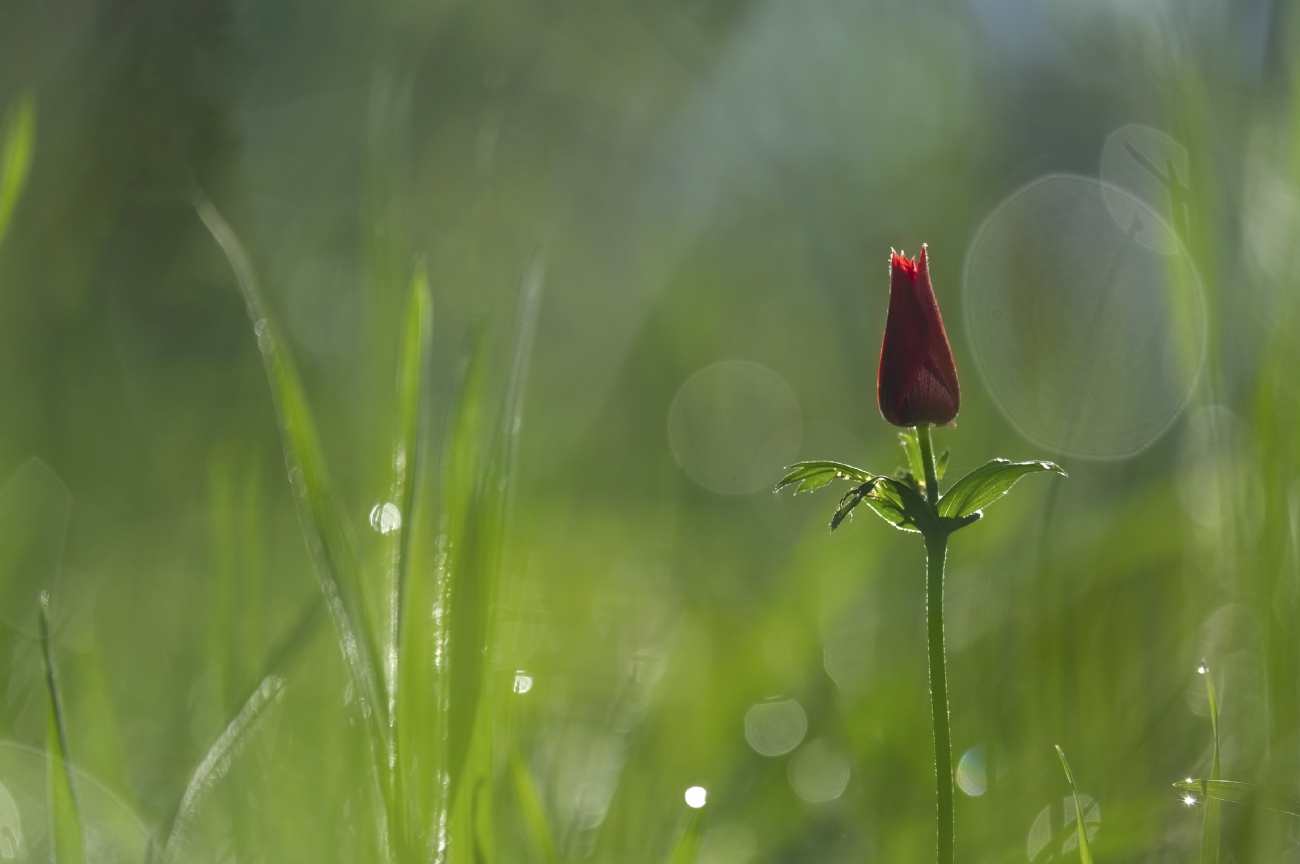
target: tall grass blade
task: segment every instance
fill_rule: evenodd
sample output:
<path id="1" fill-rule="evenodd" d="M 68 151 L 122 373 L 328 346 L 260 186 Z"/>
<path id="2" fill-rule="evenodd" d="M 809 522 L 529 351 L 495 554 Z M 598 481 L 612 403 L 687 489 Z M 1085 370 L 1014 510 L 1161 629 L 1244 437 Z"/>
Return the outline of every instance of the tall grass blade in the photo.
<path id="1" fill-rule="evenodd" d="M 1081 864 L 1092 864 L 1093 859 L 1089 847 L 1084 812 L 1070 767 L 1060 746 L 1056 744 L 1056 749 L 1070 787 L 1075 809 L 1076 825 L 1079 852 Z"/>
<path id="2" fill-rule="evenodd" d="M 542 799 L 531 771 L 515 746 L 510 755 L 510 771 L 515 794 L 527 835 L 537 860 L 541 864 L 558 864 L 556 847 Z"/>
<path id="3" fill-rule="evenodd" d="M 480 704 L 491 669 L 487 663 L 500 573 L 503 564 L 526 379 L 542 292 L 542 261 L 536 254 L 524 273 L 520 288 L 512 358 L 499 425 L 487 453 L 480 453 L 484 380 L 483 339 L 477 337 L 469 361 L 455 426 L 449 445 L 447 522 L 460 522 L 460 532 L 449 533 L 449 652 L 451 665 L 448 696 L 451 707 L 448 729 L 449 801 L 455 803 L 458 787 L 471 772 L 467 766 L 471 750 L 482 760 L 491 760 L 491 746 L 470 746 L 476 726 L 490 735 L 492 723 L 479 721 L 485 706 Z M 489 763 L 474 766 L 491 774 Z M 457 519 L 456 508 L 463 508 L 463 519 Z"/>
<path id="4" fill-rule="evenodd" d="M 420 835 L 432 830 L 436 781 L 441 769 L 436 737 L 426 728 L 428 719 L 435 715 L 431 698 L 436 673 L 432 662 L 437 635 L 432 609 L 434 593 L 426 579 L 412 586 L 412 560 L 417 529 L 425 446 L 424 428 L 429 412 L 429 388 L 426 381 L 432 347 L 432 304 L 424 263 L 417 265 L 407 302 L 398 361 L 398 436 L 394 458 L 395 488 L 403 521 L 394 560 L 389 641 L 389 687 L 392 760 L 394 768 L 395 845 L 414 849 Z"/>
<path id="5" fill-rule="evenodd" d="M 328 604 L 338 628 L 342 650 L 358 689 L 363 712 L 380 744 L 384 735 L 383 713 L 388 705 L 380 696 L 381 673 L 378 668 L 373 636 L 368 630 L 361 594 L 361 581 L 352 541 L 332 492 L 315 423 L 290 355 L 283 349 L 277 328 L 262 295 L 249 259 L 229 225 L 207 198 L 199 194 L 195 203 L 201 219 L 225 253 L 237 277 L 262 352 L 302 526 Z"/>
<path id="6" fill-rule="evenodd" d="M 163 848 L 161 860 L 164 864 L 174 861 L 187 839 L 202 801 L 217 782 L 227 774 L 233 762 L 251 736 L 260 726 L 272 707 L 279 701 L 285 686 L 284 679 L 268 675 L 210 748 L 191 776 L 171 824 Z"/>
<path id="7" fill-rule="evenodd" d="M 24 92 L 8 110 L 3 135 L 3 148 L 0 152 L 0 244 L 2 244 L 29 173 L 34 146 L 36 122 L 36 102 L 32 92 Z"/>
<path id="8" fill-rule="evenodd" d="M 195 206 L 203 222 L 223 250 L 236 276 L 254 329 L 268 379 L 300 522 L 326 602 L 334 619 L 341 649 L 349 669 L 369 737 L 376 778 L 384 803 L 385 838 L 392 838 L 396 808 L 392 757 L 389 743 L 388 704 L 383 691 L 384 674 L 379 661 L 379 647 L 365 610 L 363 586 L 353 541 L 330 485 L 319 436 L 305 393 L 289 353 L 282 348 L 279 330 L 263 297 L 249 258 L 235 234 L 214 206 L 201 192 L 195 195 Z"/>
<path id="9" fill-rule="evenodd" d="M 667 864 L 692 864 L 696 859 L 700 843 L 703 821 L 703 809 L 692 809 L 689 813 L 685 829 L 675 845 Z"/>
<path id="10" fill-rule="evenodd" d="M 57 673 L 53 658 L 49 619 L 49 594 L 43 592 L 40 598 L 39 629 L 46 685 L 47 722 L 48 782 L 53 860 L 57 864 L 83 864 L 86 860 L 85 836 L 76 792 L 72 766 L 69 760 L 66 732 Z"/>
<path id="11" fill-rule="evenodd" d="M 1207 798 L 1204 817 L 1201 850 L 1201 864 L 1217 864 L 1219 856 L 1221 825 L 1221 803 L 1213 798 Z M 1213 737 L 1213 752 L 1211 774 L 1211 781 L 1220 781 L 1220 749 L 1218 716 L 1216 695 L 1209 668 L 1203 664 L 1200 671 L 1205 677 Z"/>

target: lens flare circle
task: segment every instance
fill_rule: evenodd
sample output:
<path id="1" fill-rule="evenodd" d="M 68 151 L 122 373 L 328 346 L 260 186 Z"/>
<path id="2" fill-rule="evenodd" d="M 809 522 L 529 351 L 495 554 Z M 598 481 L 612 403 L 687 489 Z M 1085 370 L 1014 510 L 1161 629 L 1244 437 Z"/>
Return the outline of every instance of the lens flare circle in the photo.
<path id="1" fill-rule="evenodd" d="M 1168 222 L 1132 193 L 1092 177 L 1058 174 L 1041 177 L 1012 194 L 989 215 L 970 244 L 964 268 L 966 327 L 980 373 L 999 409 L 1025 438 L 1058 453 L 1093 459 L 1116 459 L 1135 455 L 1162 435 L 1185 406 L 1205 357 L 1206 314 L 1193 263 Z"/>

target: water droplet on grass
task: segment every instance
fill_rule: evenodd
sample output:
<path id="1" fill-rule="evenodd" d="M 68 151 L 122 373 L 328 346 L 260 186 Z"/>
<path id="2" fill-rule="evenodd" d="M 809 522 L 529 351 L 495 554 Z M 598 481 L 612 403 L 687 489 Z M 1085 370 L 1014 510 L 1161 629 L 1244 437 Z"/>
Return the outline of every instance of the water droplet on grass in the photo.
<path id="1" fill-rule="evenodd" d="M 372 528 L 382 534 L 388 535 L 401 528 L 402 522 L 401 514 L 397 504 L 390 502 L 375 504 L 370 513 L 369 519 Z"/>
<path id="2" fill-rule="evenodd" d="M 687 789 L 684 796 L 686 804 L 693 809 L 699 809 L 705 806 L 707 802 L 707 791 L 704 787 L 698 786 L 692 786 Z"/>

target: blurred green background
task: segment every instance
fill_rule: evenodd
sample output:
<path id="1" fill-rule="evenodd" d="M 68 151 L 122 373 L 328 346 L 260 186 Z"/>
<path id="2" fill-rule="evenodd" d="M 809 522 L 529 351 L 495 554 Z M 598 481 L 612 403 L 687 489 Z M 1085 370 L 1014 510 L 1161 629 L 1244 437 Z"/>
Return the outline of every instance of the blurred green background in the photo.
<path id="1" fill-rule="evenodd" d="M 867 514 L 828 534 L 835 493 L 774 497 L 770 487 L 795 458 L 835 458 L 888 474 L 903 456 L 873 396 L 891 248 L 928 251 L 964 391 L 958 427 L 935 432 L 954 478 L 992 457 L 1058 460 L 1071 477 L 1032 478 L 951 544 L 946 597 L 960 862 L 1074 860 L 1067 790 L 1052 744 L 1071 757 L 1098 861 L 1191 861 L 1199 855 L 1202 807 L 1184 807 L 1170 782 L 1209 775 L 1213 739 L 1200 663 L 1219 690 L 1223 776 L 1300 796 L 1300 510 L 1297 280 L 1300 276 L 1300 16 L 1290 2 L 1031 2 L 1027 0 L 554 2 L 0 0 L 0 107 L 35 106 L 31 166 L 0 248 L 0 688 L 0 857 L 48 861 L 46 692 L 35 625 L 38 592 L 48 590 L 63 709 L 90 861 L 154 859 L 197 767 L 266 675 L 284 688 L 208 779 L 177 860 L 222 862 L 426 860 L 724 863 L 933 860 L 935 803 L 925 658 L 923 546 Z M 507 391 L 525 382 L 514 469 L 480 482 L 503 492 L 499 565 L 480 568 L 481 688 L 467 700 L 434 669 L 412 734 L 454 763 L 458 722 L 473 716 L 472 792 L 426 811 L 409 855 L 386 832 L 366 704 L 343 658 L 288 478 L 275 405 L 234 272 L 194 208 L 201 189 L 243 244 L 311 406 L 376 633 L 392 583 L 383 504 L 393 502 L 401 342 L 412 275 L 426 267 L 434 323 L 423 379 L 425 513 L 403 513 L 411 586 L 435 584 L 458 512 L 453 449 L 467 344 L 476 344 L 486 428 L 512 428 Z M 1224 805 L 1223 860 L 1300 860 L 1298 819 L 1255 807 Z M 541 285 L 533 339 L 517 328 L 521 285 Z M 434 823 L 455 804 L 470 822 L 447 833 Z M 446 765 L 406 762 L 411 775 L 442 778 Z M 708 790 L 702 811 L 683 800 L 691 786 Z M 525 378 L 509 371 L 519 349 L 530 358 Z"/>

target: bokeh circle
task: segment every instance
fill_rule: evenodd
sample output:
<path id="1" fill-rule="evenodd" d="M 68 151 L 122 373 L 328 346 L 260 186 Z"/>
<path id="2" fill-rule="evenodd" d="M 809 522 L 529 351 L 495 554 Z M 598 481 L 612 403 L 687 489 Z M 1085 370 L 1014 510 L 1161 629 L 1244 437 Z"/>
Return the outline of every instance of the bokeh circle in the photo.
<path id="1" fill-rule="evenodd" d="M 970 244 L 964 270 L 966 320 L 971 345 L 984 381 L 1001 411 L 1026 438 L 1059 453 L 1097 459 L 1122 458 L 1139 452 L 1164 433 L 1186 403 L 1204 358 L 1206 321 L 1201 291 L 1191 259 L 1166 221 L 1144 202 L 1123 189 L 1089 177 L 1059 174 L 1042 177 L 1012 194 L 989 215 Z"/>
<path id="2" fill-rule="evenodd" d="M 730 494 L 744 494 L 771 487 L 773 471 L 793 460 L 798 450 L 802 428 L 800 409 L 792 389 L 775 372 L 760 364 L 744 361 L 723 361 L 701 368 L 683 383 L 670 408 L 668 425 L 669 439 L 674 457 L 692 479 L 712 491 Z"/>

